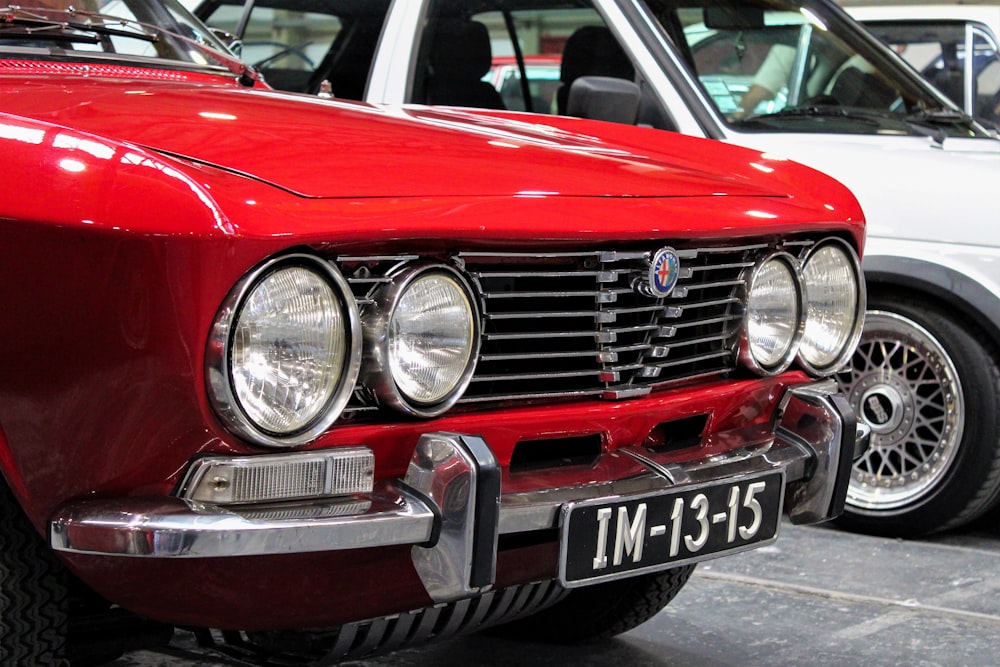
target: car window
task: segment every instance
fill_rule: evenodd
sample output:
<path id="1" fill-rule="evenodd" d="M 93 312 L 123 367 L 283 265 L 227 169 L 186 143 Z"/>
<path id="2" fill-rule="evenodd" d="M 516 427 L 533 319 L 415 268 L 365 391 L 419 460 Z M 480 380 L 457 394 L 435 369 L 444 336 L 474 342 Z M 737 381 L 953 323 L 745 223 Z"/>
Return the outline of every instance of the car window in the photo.
<path id="1" fill-rule="evenodd" d="M 888 109 L 901 104 L 900 93 L 891 82 L 880 76 L 876 65 L 801 12 L 762 10 L 748 16 L 703 10 L 700 21 L 685 25 L 683 33 L 690 50 L 698 77 L 720 110 L 732 119 L 779 112 L 788 106 L 830 103 L 854 107 Z"/>
<path id="2" fill-rule="evenodd" d="M 556 113 L 555 93 L 561 85 L 558 57 L 538 56 L 524 56 L 524 68 L 528 85 L 528 96 L 529 102 L 525 102 L 525 98 L 520 66 L 515 58 L 494 58 L 490 70 L 484 78 L 500 92 L 505 108 L 509 110 L 524 111 L 528 110 L 538 113 Z"/>
<path id="3" fill-rule="evenodd" d="M 641 97 L 637 114 L 639 123 L 663 129 L 676 129 L 658 98 L 645 83 L 629 52 L 590 0 L 478 0 L 474 6 L 463 0 L 436 0 L 428 15 L 411 89 L 413 102 L 563 114 L 574 112 L 569 106 L 569 92 L 573 83 L 583 77 L 608 77 L 635 82 L 640 87 Z M 489 91 L 478 84 L 489 83 Z"/>
<path id="4" fill-rule="evenodd" d="M 375 48 L 389 4 L 388 0 L 330 0 L 326 2 L 314 2 L 310 0 L 262 0 L 253 3 L 244 27 L 240 25 L 245 9 L 243 0 L 208 0 L 195 9 L 195 14 L 209 25 L 236 35 L 242 40 L 241 57 L 260 70 L 270 85 L 281 90 L 314 93 L 326 88 L 336 97 L 361 100 Z"/>
<path id="5" fill-rule="evenodd" d="M 928 80 L 958 105 L 988 125 L 998 126 L 1000 122 L 1000 55 L 997 44 L 982 25 L 962 21 L 928 20 L 866 22 L 866 26 L 875 36 L 895 49 Z M 966 100 L 965 71 L 967 64 L 967 38 L 971 38 L 973 47 L 972 74 L 973 89 Z"/>

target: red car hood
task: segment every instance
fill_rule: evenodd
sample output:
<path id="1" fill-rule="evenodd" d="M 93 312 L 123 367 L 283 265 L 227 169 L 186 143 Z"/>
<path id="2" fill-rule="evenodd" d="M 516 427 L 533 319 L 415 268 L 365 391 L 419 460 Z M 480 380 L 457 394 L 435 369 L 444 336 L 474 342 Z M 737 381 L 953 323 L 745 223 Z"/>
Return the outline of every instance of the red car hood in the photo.
<path id="1" fill-rule="evenodd" d="M 404 197 L 556 194 L 580 196 L 787 196 L 789 179 L 764 176 L 787 166 L 763 159 L 758 153 L 726 147 L 719 143 L 649 130 L 642 135 L 649 140 L 640 148 L 611 143 L 602 139 L 511 119 L 503 120 L 473 113 L 424 108 L 387 108 L 258 90 L 248 90 L 203 83 L 75 77 L 0 76 L 4 91 L 0 109 L 240 173 L 307 197 Z M 620 132 L 602 124 L 581 123 L 587 134 Z M 545 122 L 540 115 L 524 119 Z"/>

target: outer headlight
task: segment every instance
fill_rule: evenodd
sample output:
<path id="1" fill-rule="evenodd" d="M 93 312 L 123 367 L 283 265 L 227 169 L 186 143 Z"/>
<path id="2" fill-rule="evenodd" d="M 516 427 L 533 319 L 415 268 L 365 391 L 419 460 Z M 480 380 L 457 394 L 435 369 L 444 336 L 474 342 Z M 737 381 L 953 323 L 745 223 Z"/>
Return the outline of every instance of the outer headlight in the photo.
<path id="1" fill-rule="evenodd" d="M 741 359 L 757 372 L 764 374 L 777 374 L 787 369 L 795 357 L 802 330 L 802 315 L 804 308 L 804 292 L 797 274 L 797 261 L 783 252 L 770 257 L 756 268 L 751 278 L 749 290 L 741 351 Z"/>
<path id="2" fill-rule="evenodd" d="M 377 299 L 380 307 L 366 316 L 364 325 L 367 344 L 366 381 L 373 386 L 383 401 L 409 414 L 427 417 L 441 414 L 456 402 L 471 380 L 479 347 L 479 322 L 471 291 L 458 273 L 446 265 L 431 265 L 410 269 L 394 277 L 392 285 L 381 292 Z"/>
<path id="3" fill-rule="evenodd" d="M 305 443 L 323 432 L 338 417 L 351 394 L 359 372 L 361 353 L 360 323 L 353 297 L 343 278 L 333 267 L 308 255 L 295 255 L 272 261 L 243 279 L 234 289 L 218 317 L 208 349 L 208 377 L 215 406 L 230 429 L 260 444 L 285 446 Z"/>
<path id="4" fill-rule="evenodd" d="M 831 374 L 849 359 L 861 335 L 865 305 L 864 278 L 857 255 L 850 246 L 837 239 L 829 239 L 815 246 L 806 258 L 801 272 L 806 289 L 807 299 L 806 319 L 803 337 L 799 349 L 799 362 L 805 370 L 815 375 Z"/>

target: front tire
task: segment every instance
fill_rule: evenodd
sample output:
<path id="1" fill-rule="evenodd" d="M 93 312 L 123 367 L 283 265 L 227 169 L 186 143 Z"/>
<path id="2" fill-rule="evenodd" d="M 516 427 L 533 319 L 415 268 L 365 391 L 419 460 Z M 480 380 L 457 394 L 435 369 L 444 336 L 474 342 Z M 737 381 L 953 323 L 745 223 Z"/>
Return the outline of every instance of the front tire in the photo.
<path id="1" fill-rule="evenodd" d="M 887 536 L 913 537 L 962 526 L 988 511 L 1000 493 L 1000 378 L 996 361 L 981 336 L 964 328 L 946 311 L 931 304 L 871 293 L 863 335 L 849 366 L 837 378 L 860 419 L 872 427 L 871 447 L 854 465 L 845 512 L 837 522 L 850 530 Z"/>
<path id="2" fill-rule="evenodd" d="M 27 519 L 7 485 L 0 480 L 0 665 L 66 666 L 66 644 L 68 633 L 68 574 Z"/>
<path id="3" fill-rule="evenodd" d="M 650 619 L 670 603 L 685 584 L 695 569 L 695 565 L 688 565 L 653 574 L 645 575 L 574 589 L 558 602 L 538 613 L 497 628 L 493 632 L 511 638 L 553 643 L 568 644 L 606 639 L 633 629 Z"/>

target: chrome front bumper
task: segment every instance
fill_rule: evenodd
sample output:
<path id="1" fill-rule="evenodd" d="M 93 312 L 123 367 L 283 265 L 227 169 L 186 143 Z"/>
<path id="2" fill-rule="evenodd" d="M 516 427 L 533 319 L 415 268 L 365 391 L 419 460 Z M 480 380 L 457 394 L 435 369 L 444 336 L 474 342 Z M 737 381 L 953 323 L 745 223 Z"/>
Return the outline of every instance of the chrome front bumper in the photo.
<path id="1" fill-rule="evenodd" d="M 64 507 L 50 523 L 50 543 L 54 549 L 67 552 L 152 558 L 203 558 L 287 554 L 412 544 L 412 560 L 429 594 L 436 601 L 452 600 L 489 590 L 494 580 L 498 536 L 557 528 L 564 503 L 600 498 L 611 499 L 783 470 L 787 484 L 783 509 L 793 523 L 808 524 L 832 519 L 843 510 L 852 463 L 867 448 L 868 434 L 832 381 L 787 389 L 768 435 L 738 450 L 679 464 L 640 446 L 606 452 L 593 468 L 602 474 L 576 484 L 523 490 L 501 490 L 501 470 L 486 442 L 477 436 L 449 433 L 428 433 L 421 436 L 404 479 L 378 484 L 372 493 L 359 497 L 263 507 L 225 507 L 172 497 L 110 499 L 83 501 Z"/>

